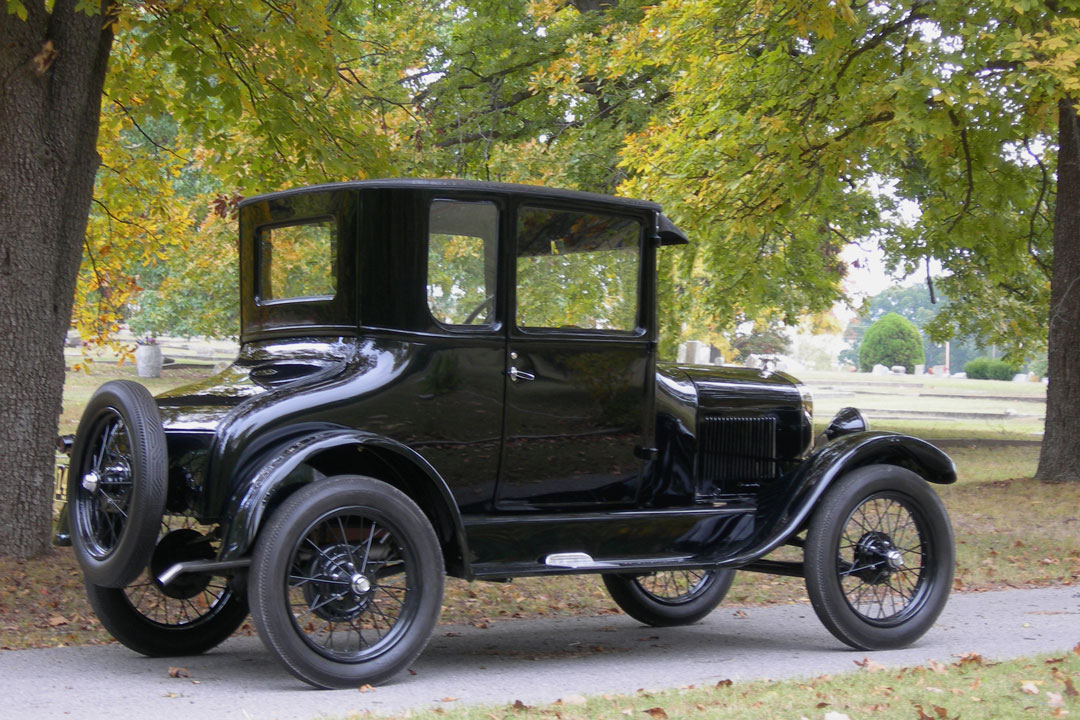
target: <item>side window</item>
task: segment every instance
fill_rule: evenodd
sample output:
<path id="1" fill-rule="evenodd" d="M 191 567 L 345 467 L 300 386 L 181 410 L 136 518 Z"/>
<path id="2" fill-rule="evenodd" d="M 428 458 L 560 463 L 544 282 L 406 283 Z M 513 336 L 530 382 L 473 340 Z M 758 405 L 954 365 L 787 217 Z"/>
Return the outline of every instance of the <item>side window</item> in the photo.
<path id="1" fill-rule="evenodd" d="M 432 316 L 442 324 L 454 326 L 490 326 L 494 321 L 497 262 L 498 211 L 494 203 L 434 200 L 429 215 L 427 292 L 428 304 Z"/>
<path id="2" fill-rule="evenodd" d="M 528 207 L 521 207 L 518 212 L 517 239 L 517 280 L 516 323 L 519 328 L 580 329 L 631 332 L 637 330 L 638 284 L 642 225 L 634 219 L 618 216 Z"/>
<path id="3" fill-rule="evenodd" d="M 337 287 L 337 227 L 334 219 L 322 219 L 295 224 L 266 227 L 258 231 L 258 268 L 259 286 L 258 301 L 262 303 L 287 300 L 306 299 L 326 300 L 334 297 Z"/>

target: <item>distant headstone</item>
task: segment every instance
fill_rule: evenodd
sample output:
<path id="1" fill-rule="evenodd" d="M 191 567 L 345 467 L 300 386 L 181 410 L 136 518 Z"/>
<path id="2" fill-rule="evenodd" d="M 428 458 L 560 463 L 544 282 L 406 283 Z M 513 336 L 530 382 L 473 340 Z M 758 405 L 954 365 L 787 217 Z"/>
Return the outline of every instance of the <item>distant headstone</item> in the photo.
<path id="1" fill-rule="evenodd" d="M 692 361 L 694 364 L 705 365 L 711 364 L 712 349 L 710 344 L 701 342 L 697 342 L 694 357 Z"/>
<path id="2" fill-rule="evenodd" d="M 1027 373 L 1016 373 L 1012 381 L 1015 383 L 1024 383 L 1029 382 L 1029 377 Z"/>
<path id="3" fill-rule="evenodd" d="M 703 343 L 696 341 L 688 341 L 686 344 L 686 357 L 685 362 L 697 365 L 700 349 Z"/>
<path id="4" fill-rule="evenodd" d="M 968 377 L 967 376 L 966 372 L 960 372 L 952 375 L 951 377 L 959 379 L 965 379 Z"/>
<path id="5" fill-rule="evenodd" d="M 144 378 L 157 378 L 161 376 L 161 371 L 163 363 L 162 346 L 155 343 L 156 344 L 140 344 L 136 346 L 135 355 L 137 375 Z"/>
<path id="6" fill-rule="evenodd" d="M 899 365 L 895 365 L 890 368 L 891 374 L 899 374 L 901 375 L 906 373 L 906 367 Z"/>
<path id="7" fill-rule="evenodd" d="M 924 364 L 916 364 L 914 367 L 914 375 L 923 375 L 926 369 Z"/>
<path id="8" fill-rule="evenodd" d="M 947 369 L 945 365 L 935 365 L 930 368 L 930 373 L 937 376 L 947 376 L 948 374 Z"/>
<path id="9" fill-rule="evenodd" d="M 679 344 L 677 354 L 677 362 L 682 363 L 688 362 L 689 348 L 689 343 L 684 342 Z"/>
<path id="10" fill-rule="evenodd" d="M 887 375 L 891 374 L 890 369 L 886 366 L 879 364 L 875 364 L 870 374 L 877 375 Z"/>

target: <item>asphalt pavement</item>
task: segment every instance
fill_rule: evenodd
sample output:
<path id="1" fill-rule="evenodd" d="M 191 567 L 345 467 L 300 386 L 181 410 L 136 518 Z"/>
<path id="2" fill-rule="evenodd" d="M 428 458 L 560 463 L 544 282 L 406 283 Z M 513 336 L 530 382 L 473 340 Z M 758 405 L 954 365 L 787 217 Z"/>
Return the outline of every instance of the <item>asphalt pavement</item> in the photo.
<path id="1" fill-rule="evenodd" d="M 807 604 L 758 608 L 720 608 L 698 625 L 679 628 L 649 628 L 625 616 L 499 622 L 486 628 L 439 626 L 426 651 L 408 672 L 373 690 L 317 691 L 289 675 L 255 637 L 235 637 L 203 656 L 167 659 L 147 659 L 117 645 L 0 652 L 0 718 L 23 719 L 76 717 L 85 720 L 139 717 L 161 720 L 208 718 L 247 720 L 341 717 L 360 712 L 391 713 L 413 708 L 467 704 L 505 705 L 520 700 L 530 706 L 574 695 L 629 693 L 730 680 L 800 677 L 857 670 L 856 662 L 867 658 L 891 667 L 955 661 L 956 656 L 973 651 L 990 660 L 1070 650 L 1080 642 L 1080 587 L 954 594 L 940 620 L 916 646 L 900 650 L 873 652 L 847 650 L 826 631 Z"/>

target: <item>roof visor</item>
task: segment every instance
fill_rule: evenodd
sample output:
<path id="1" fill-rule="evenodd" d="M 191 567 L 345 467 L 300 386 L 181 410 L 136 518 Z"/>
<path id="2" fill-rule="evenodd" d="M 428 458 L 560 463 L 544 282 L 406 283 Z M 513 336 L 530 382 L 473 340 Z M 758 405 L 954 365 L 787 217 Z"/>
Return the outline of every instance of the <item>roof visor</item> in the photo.
<path id="1" fill-rule="evenodd" d="M 689 244 L 689 237 L 684 233 L 665 215 L 661 214 L 659 217 L 659 226 L 658 231 L 661 246 Z"/>

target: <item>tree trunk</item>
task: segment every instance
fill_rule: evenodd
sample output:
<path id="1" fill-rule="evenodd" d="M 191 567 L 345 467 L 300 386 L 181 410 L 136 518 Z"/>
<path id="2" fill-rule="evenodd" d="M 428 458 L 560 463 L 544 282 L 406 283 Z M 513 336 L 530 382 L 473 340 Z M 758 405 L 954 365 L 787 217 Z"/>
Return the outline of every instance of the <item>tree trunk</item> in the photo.
<path id="1" fill-rule="evenodd" d="M 54 455 L 64 379 L 63 340 L 69 326 L 75 286 L 98 163 L 96 148 L 103 86 L 113 33 L 107 24 L 109 1 L 102 2 L 102 13 L 93 17 L 75 10 L 76 0 L 55 0 L 51 14 L 42 0 L 23 0 L 29 15 L 24 22 L 0 7 L 0 309 L 0 416 L 5 427 L 0 436 L 0 554 L 27 557 L 46 551 L 49 546 Z"/>
<path id="2" fill-rule="evenodd" d="M 1059 146 L 1053 244 L 1054 253 L 1052 271 L 1049 327 L 1048 372 L 1049 380 L 1044 437 L 1036 479 L 1053 482 L 1080 482 L 1080 128 L 1075 107 L 1069 98 L 1059 101 Z"/>

